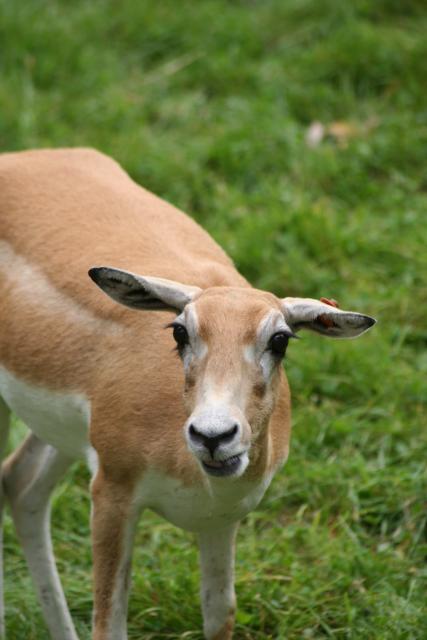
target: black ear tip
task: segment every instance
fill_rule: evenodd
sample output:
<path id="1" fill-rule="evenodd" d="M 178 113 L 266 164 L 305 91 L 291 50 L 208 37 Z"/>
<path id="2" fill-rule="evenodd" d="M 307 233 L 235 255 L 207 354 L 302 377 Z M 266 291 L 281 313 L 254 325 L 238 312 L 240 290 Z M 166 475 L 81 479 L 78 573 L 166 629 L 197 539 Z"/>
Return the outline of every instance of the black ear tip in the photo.
<path id="1" fill-rule="evenodd" d="M 368 327 L 369 328 L 376 324 L 377 320 L 369 316 L 365 316 Z"/>
<path id="2" fill-rule="evenodd" d="M 97 284 L 98 284 L 101 278 L 102 271 L 105 270 L 101 267 L 94 267 L 90 269 L 89 268 L 88 274 L 91 279 Z"/>

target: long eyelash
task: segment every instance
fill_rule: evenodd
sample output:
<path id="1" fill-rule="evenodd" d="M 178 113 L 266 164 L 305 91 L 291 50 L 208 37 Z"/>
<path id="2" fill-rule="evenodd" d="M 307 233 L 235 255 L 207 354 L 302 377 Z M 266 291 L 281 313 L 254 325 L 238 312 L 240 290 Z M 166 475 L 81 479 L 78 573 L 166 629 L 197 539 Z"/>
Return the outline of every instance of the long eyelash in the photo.
<path id="1" fill-rule="evenodd" d="M 301 339 L 301 337 L 293 332 L 289 332 L 287 331 L 283 333 L 285 333 L 289 339 Z"/>

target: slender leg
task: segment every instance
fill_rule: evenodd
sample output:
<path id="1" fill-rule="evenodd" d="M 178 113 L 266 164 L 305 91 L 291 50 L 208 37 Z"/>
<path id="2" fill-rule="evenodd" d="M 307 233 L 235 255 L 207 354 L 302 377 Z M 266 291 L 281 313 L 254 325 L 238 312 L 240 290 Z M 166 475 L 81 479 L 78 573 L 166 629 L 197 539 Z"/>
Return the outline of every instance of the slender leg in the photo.
<path id="1" fill-rule="evenodd" d="M 93 561 L 94 577 L 94 623 L 93 640 L 127 640 L 127 608 L 130 583 L 131 563 L 134 535 L 141 510 L 132 502 L 133 492 L 133 483 L 113 480 L 107 477 L 100 469 L 92 485 L 93 510 L 92 515 Z"/>
<path id="2" fill-rule="evenodd" d="M 4 619 L 5 615 L 4 606 L 3 565 L 3 513 L 4 504 L 3 485 L 0 481 L 0 638 L 5 638 L 5 626 Z M 10 412 L 7 406 L 0 397 L 0 461 L 3 460 L 8 438 L 10 421 Z"/>
<path id="3" fill-rule="evenodd" d="M 35 435 L 30 434 L 20 447 L 3 464 L 3 483 L 6 496 L 11 505 L 12 514 L 18 536 L 22 545 L 43 611 L 45 620 L 53 640 L 78 640 L 61 585 L 54 558 L 50 532 L 50 496 L 55 486 L 73 461 L 59 453 L 56 449 L 42 442 Z"/>
<path id="4" fill-rule="evenodd" d="M 233 632 L 236 601 L 234 589 L 234 554 L 235 540 L 238 522 L 224 529 L 200 533 L 199 538 L 201 573 L 201 588 L 202 608 L 204 623 L 204 633 L 207 640 L 230 640 Z"/>

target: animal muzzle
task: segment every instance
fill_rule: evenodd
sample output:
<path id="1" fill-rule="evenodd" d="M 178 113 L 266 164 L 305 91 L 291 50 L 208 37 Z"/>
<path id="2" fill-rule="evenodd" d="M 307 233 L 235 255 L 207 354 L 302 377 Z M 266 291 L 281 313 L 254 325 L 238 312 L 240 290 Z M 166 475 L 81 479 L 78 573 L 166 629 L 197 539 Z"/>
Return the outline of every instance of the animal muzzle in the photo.
<path id="1" fill-rule="evenodd" d="M 186 426 L 186 438 L 191 452 L 197 457 L 203 468 L 209 475 L 222 476 L 241 475 L 247 465 L 247 446 L 244 441 L 246 440 L 242 421 L 231 415 L 209 411 L 190 416 Z"/>

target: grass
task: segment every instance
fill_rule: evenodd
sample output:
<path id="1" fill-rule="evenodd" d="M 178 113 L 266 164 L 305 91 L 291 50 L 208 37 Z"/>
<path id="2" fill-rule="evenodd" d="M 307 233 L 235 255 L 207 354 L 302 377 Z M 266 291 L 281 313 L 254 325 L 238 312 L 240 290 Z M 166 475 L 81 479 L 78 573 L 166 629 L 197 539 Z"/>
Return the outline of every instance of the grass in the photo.
<path id="1" fill-rule="evenodd" d="M 425 77 L 427 10 L 423 0 L 352 0 L 280 0 L 122 1 L 0 0 L 0 149 L 7 150 L 47 146 L 92 145 L 116 157 L 137 181 L 184 209 L 202 223 L 233 257 L 238 267 L 257 286 L 284 295 L 336 297 L 344 307 L 367 312 L 380 320 L 375 330 L 356 342 L 329 342 L 310 335 L 291 348 L 286 366 L 293 392 L 294 428 L 290 460 L 277 477 L 259 509 L 248 517 L 239 534 L 237 581 L 239 607 L 236 639 L 424 640 L 427 636 L 426 386 L 427 224 L 427 91 Z M 149 513 L 141 521 L 137 539 L 129 627 L 129 638 L 200 639 L 197 558 L 192 538 Z M 82 640 L 89 639 L 91 611 L 87 471 L 76 465 L 56 494 L 53 513 L 55 547 L 70 606 Z M 45 640 L 47 634 L 9 518 L 5 526 L 7 625 L 11 640 Z M 306 144 L 307 129 L 313 121 L 344 124 L 345 136 L 328 135 L 314 148 Z"/>

